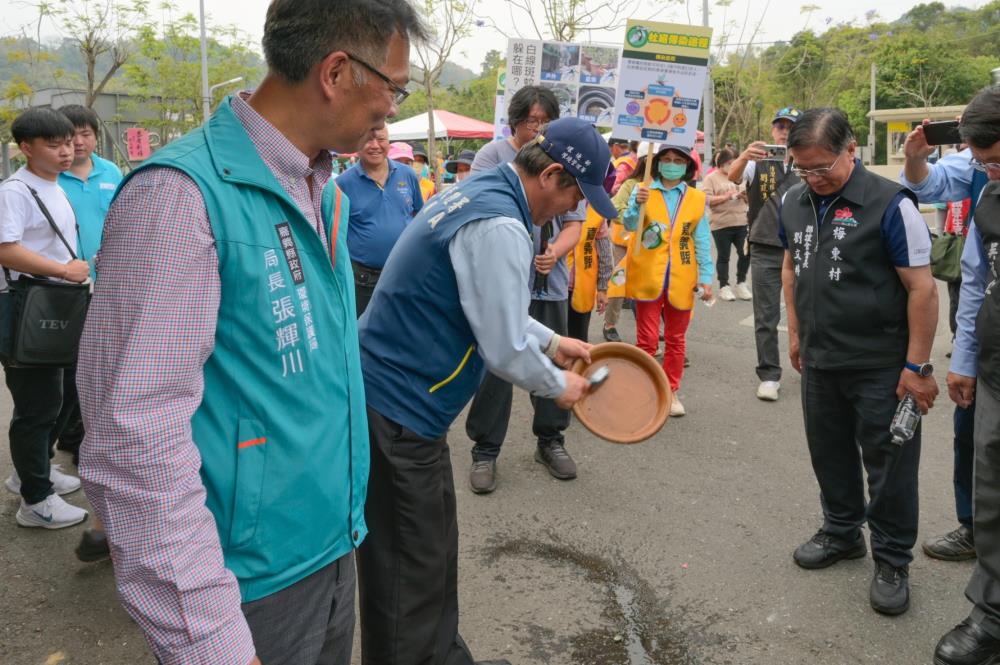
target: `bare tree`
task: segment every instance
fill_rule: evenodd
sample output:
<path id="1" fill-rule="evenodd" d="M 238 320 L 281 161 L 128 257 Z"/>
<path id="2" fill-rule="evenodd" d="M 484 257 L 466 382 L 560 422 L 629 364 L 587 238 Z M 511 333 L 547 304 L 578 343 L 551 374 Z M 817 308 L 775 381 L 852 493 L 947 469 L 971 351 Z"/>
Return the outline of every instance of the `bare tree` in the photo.
<path id="1" fill-rule="evenodd" d="M 760 95 L 761 68 L 757 59 L 749 60 L 755 52 L 753 44 L 759 33 L 770 4 L 768 0 L 755 23 L 750 23 L 750 7 L 748 3 L 743 21 L 727 22 L 723 16 L 725 28 L 717 40 L 717 61 L 722 62 L 731 44 L 730 40 L 737 26 L 740 31 L 735 43 L 736 49 L 728 54 L 729 67 L 720 72 L 722 79 L 715 84 L 716 106 L 725 109 L 722 122 L 715 135 L 719 141 L 726 136 L 731 124 L 739 128 L 740 145 L 746 144 L 746 134 L 756 138 L 757 127 L 749 132 Z M 718 4 L 727 12 L 731 0 L 722 0 Z M 748 39 L 744 42 L 748 28 L 750 32 Z"/>
<path id="2" fill-rule="evenodd" d="M 460 41 L 469 35 L 475 19 L 475 8 L 477 0 L 423 0 L 421 10 L 427 23 L 431 28 L 432 36 L 424 42 L 417 44 L 415 48 L 420 65 L 415 82 L 421 85 L 425 93 L 428 116 L 428 162 L 433 174 L 437 174 L 434 107 L 434 89 L 448 60 Z"/>
<path id="3" fill-rule="evenodd" d="M 48 16 L 71 42 L 75 44 L 82 57 L 86 70 L 86 92 L 85 105 L 90 108 L 111 79 L 128 60 L 134 50 L 134 38 L 142 23 L 147 20 L 147 1 L 135 0 L 128 5 L 109 0 L 59 0 L 55 2 L 42 0 L 36 4 L 40 17 Z M 105 69 L 102 73 L 97 70 L 102 65 Z"/>
<path id="4" fill-rule="evenodd" d="M 654 19 L 667 8 L 668 2 L 653 12 L 649 11 L 650 4 L 641 0 L 504 0 L 511 22 L 517 35 L 523 38 L 527 35 L 521 29 L 529 30 L 528 37 L 566 42 L 574 41 L 585 32 L 589 38 L 593 32 L 614 31 L 623 28 L 628 20 L 640 16 L 647 20 Z M 483 21 L 505 35 L 509 32 L 501 28 L 490 18 L 482 17 Z M 670 0 L 677 3 L 681 0 Z"/>

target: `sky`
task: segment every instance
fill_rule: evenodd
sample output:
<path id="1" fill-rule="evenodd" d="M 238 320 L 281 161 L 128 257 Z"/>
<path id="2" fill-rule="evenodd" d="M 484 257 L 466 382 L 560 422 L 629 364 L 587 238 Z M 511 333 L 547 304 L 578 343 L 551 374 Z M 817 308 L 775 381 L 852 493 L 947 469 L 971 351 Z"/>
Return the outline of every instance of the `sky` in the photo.
<path id="1" fill-rule="evenodd" d="M 753 26 L 764 16 L 761 30 L 754 40 L 758 43 L 788 39 L 799 30 L 810 28 L 821 34 L 828 26 L 843 22 L 868 23 L 867 14 L 874 10 L 878 12 L 877 20 L 894 21 L 919 2 L 911 0 L 842 0 L 814 4 L 822 7 L 810 13 L 801 11 L 803 3 L 778 0 L 733 0 L 728 7 L 722 7 L 710 0 L 710 24 L 714 27 L 716 39 L 724 30 L 733 33 L 730 42 L 740 42 L 741 26 L 746 25 L 743 41 L 749 41 Z M 478 73 L 485 55 L 491 48 L 506 53 L 507 38 L 518 35 L 509 15 L 507 3 L 502 0 L 479 0 L 479 14 L 484 24 L 473 28 L 472 35 L 461 43 L 451 60 Z M 205 0 L 205 7 L 211 23 L 236 26 L 249 35 L 258 52 L 267 4 L 266 0 Z M 0 21 L 0 35 L 17 34 L 34 20 L 35 12 L 26 0 L 2 0 L 6 6 Z M 672 22 L 701 24 L 701 2 L 688 0 L 687 4 L 666 4 L 661 1 L 657 3 L 665 7 L 656 14 L 656 20 Z M 578 41 L 590 41 L 620 45 L 624 36 L 624 28 L 611 32 L 595 33 Z M 178 15 L 198 12 L 198 0 L 172 0 Z M 948 6 L 981 7 L 987 0 L 963 0 L 952 2 L 945 1 Z M 641 2 L 643 9 L 633 18 L 649 19 L 654 11 L 652 2 Z M 57 36 L 56 30 L 43 28 L 43 36 Z M 530 38 L 535 34 L 521 33 L 523 37 Z"/>

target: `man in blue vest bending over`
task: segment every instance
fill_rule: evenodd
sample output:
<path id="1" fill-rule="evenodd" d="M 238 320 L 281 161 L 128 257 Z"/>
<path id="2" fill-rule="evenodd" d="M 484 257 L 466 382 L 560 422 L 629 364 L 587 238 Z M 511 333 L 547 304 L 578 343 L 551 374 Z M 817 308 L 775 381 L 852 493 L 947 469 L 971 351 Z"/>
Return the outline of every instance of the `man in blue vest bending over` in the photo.
<path id="1" fill-rule="evenodd" d="M 614 217 L 616 211 L 603 187 L 611 155 L 596 128 L 574 117 L 553 121 L 510 162 L 468 178 L 430 201 L 404 231 L 391 253 L 368 308 L 358 322 L 371 448 L 371 475 L 365 515 L 372 532 L 358 553 L 363 664 L 368 665 L 423 663 L 438 665 L 471 665 L 473 658 L 458 631 L 457 576 L 458 537 L 453 476 L 446 437 L 449 426 L 475 393 L 487 370 L 566 409 L 586 394 L 587 382 L 580 376 L 557 368 L 576 358 L 589 359 L 589 345 L 558 335 L 528 316 L 530 293 L 528 281 L 533 255 L 531 227 L 575 209 L 584 197 L 605 217 Z"/>

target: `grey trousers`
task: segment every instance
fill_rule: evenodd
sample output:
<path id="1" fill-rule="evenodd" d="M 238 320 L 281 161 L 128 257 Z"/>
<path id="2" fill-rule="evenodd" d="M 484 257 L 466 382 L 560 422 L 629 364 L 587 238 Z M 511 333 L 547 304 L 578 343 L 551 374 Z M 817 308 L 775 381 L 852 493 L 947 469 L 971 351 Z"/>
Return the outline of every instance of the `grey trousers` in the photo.
<path id="1" fill-rule="evenodd" d="M 979 380 L 976 391 L 976 407 L 974 427 L 974 441 L 975 449 L 973 519 L 977 559 L 973 574 L 965 592 L 967 597 L 974 605 L 971 616 L 996 638 L 1000 638 L 1000 397 Z"/>
<path id="2" fill-rule="evenodd" d="M 778 342 L 778 328 L 782 295 L 781 273 L 785 252 L 783 248 L 753 243 L 751 246 L 750 259 L 753 289 L 753 305 L 757 359 L 756 373 L 761 381 L 780 381 L 782 373 Z"/>
<path id="3" fill-rule="evenodd" d="M 267 665 L 350 665 L 355 623 L 354 609 L 356 576 L 353 551 L 287 588 L 258 600 L 242 604 L 242 609 L 251 631 L 258 658 Z"/>

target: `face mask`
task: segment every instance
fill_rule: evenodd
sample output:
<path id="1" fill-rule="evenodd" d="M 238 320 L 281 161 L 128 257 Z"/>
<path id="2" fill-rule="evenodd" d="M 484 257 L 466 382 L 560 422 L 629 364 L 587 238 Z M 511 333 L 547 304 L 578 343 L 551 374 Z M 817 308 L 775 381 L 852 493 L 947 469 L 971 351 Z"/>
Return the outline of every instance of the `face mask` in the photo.
<path id="1" fill-rule="evenodd" d="M 667 180 L 679 180 L 683 179 L 687 172 L 687 164 L 659 163 L 658 168 L 659 172 L 662 177 Z"/>
<path id="2" fill-rule="evenodd" d="M 419 174 L 421 178 L 425 179 L 429 177 L 429 168 L 427 164 L 423 164 L 420 169 Z"/>

